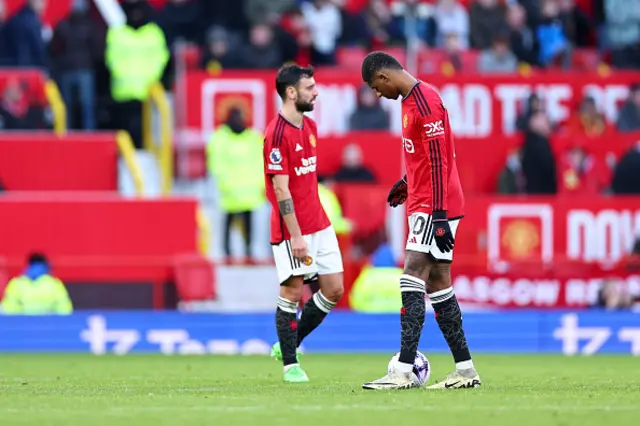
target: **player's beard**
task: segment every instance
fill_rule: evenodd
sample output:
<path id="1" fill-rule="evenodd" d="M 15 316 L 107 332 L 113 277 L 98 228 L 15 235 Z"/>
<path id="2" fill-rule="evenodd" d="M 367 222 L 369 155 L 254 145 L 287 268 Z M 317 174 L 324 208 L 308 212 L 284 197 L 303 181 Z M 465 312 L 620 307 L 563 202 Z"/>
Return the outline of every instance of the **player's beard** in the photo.
<path id="1" fill-rule="evenodd" d="M 298 112 L 302 113 L 309 112 L 313 111 L 314 107 L 314 103 L 310 103 L 314 100 L 307 102 L 300 101 L 300 100 L 296 101 L 295 105 Z"/>

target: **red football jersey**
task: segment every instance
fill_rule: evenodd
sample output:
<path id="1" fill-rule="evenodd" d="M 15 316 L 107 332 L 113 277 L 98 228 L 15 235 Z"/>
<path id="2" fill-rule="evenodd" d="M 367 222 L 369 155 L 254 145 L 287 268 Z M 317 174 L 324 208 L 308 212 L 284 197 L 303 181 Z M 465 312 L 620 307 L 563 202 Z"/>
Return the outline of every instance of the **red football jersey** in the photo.
<path id="1" fill-rule="evenodd" d="M 263 151 L 266 188 L 266 195 L 272 207 L 271 218 L 271 244 L 278 244 L 285 240 L 290 239 L 290 235 L 279 209 L 271 176 L 278 174 L 284 174 L 289 176 L 289 189 L 291 193 L 297 219 L 303 235 L 313 234 L 330 226 L 330 222 L 321 204 L 318 193 L 318 183 L 316 171 L 316 156 L 317 124 L 311 119 L 304 115 L 302 125 L 299 129 L 280 114 L 269 123 L 266 129 Z"/>
<path id="2" fill-rule="evenodd" d="M 432 86 L 419 81 L 402 101 L 402 129 L 407 175 L 408 197 L 406 202 L 408 216 L 416 212 L 429 213 L 442 210 L 446 211 L 449 219 L 458 218 L 464 216 L 464 197 L 457 170 L 454 138 L 451 130 L 448 113 L 437 91 Z"/>

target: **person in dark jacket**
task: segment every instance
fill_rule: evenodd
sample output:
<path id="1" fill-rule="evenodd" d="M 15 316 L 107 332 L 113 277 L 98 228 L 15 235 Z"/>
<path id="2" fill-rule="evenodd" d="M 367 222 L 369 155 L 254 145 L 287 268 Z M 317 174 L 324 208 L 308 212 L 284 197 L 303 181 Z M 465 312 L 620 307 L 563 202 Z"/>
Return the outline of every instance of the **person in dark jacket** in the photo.
<path id="1" fill-rule="evenodd" d="M 360 146 L 354 143 L 350 143 L 343 148 L 342 159 L 342 165 L 334 177 L 335 182 L 358 183 L 374 183 L 376 180 L 375 176 L 366 166 L 363 161 L 363 154 Z"/>
<path id="2" fill-rule="evenodd" d="M 99 54 L 98 38 L 93 24 L 88 14 L 88 0 L 73 0 L 71 14 L 57 25 L 54 31 L 51 47 L 54 70 L 59 75 L 58 82 L 65 102 L 69 110 L 68 116 L 68 125 L 70 129 L 78 128 L 74 120 L 73 107 L 76 103 L 73 94 L 77 92 L 82 114 L 82 129 L 87 130 L 94 130 L 96 126 L 95 119 L 95 83 L 94 62 Z"/>
<path id="3" fill-rule="evenodd" d="M 358 95 L 358 104 L 356 109 L 351 116 L 349 122 L 349 126 L 351 131 L 368 130 L 381 130 L 379 131 L 389 130 L 390 122 L 388 113 L 384 110 L 375 94 L 367 85 L 362 85 Z"/>
<path id="4" fill-rule="evenodd" d="M 7 14 L 5 0 L 0 0 L 0 67 L 12 65 L 11 51 L 10 51 L 8 35 L 6 22 Z"/>
<path id="5" fill-rule="evenodd" d="M 46 0 L 28 0 L 27 4 L 14 16 L 7 23 L 6 32 L 9 49 L 11 50 L 10 55 L 13 66 L 22 67 L 40 68 L 48 72 L 50 68 L 50 61 L 42 34 L 42 23 L 40 17 L 44 10 Z"/>
<path id="6" fill-rule="evenodd" d="M 188 0 L 169 0 L 158 14 L 157 22 L 164 32 L 167 44 L 172 51 L 174 43 L 179 40 L 197 44 L 202 40 L 202 30 L 200 22 L 201 12 L 200 6 L 197 2 Z"/>
<path id="7" fill-rule="evenodd" d="M 616 124 L 617 130 L 621 132 L 632 132 L 640 130 L 640 84 L 634 84 L 630 89 L 630 91 L 628 99 L 620 110 Z"/>
<path id="8" fill-rule="evenodd" d="M 522 149 L 522 168 L 526 181 L 525 187 L 527 194 L 555 194 L 557 191 L 557 183 L 556 164 L 550 144 L 549 137 L 552 131 L 551 123 L 545 113 L 541 112 L 537 112 L 531 116 L 529 126 Z"/>
<path id="9" fill-rule="evenodd" d="M 636 195 L 640 194 L 640 140 L 623 156 L 617 164 L 614 171 L 611 188 L 614 194 Z"/>

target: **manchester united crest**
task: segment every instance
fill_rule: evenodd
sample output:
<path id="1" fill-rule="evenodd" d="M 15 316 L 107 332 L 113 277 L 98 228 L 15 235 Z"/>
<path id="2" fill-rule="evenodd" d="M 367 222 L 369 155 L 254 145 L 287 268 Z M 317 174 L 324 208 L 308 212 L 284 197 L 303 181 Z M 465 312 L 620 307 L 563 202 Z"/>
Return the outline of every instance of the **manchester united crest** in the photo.
<path id="1" fill-rule="evenodd" d="M 403 127 L 406 128 L 408 124 L 408 116 L 406 113 L 403 118 Z"/>
<path id="2" fill-rule="evenodd" d="M 533 254 L 535 249 L 539 247 L 540 242 L 539 231 L 531 221 L 523 220 L 515 220 L 508 224 L 502 236 L 502 242 L 508 249 L 513 257 L 520 258 L 528 257 Z"/>
<path id="3" fill-rule="evenodd" d="M 317 142 L 315 137 L 312 133 L 312 135 L 310 135 L 309 140 L 310 144 L 314 147 L 316 147 Z"/>

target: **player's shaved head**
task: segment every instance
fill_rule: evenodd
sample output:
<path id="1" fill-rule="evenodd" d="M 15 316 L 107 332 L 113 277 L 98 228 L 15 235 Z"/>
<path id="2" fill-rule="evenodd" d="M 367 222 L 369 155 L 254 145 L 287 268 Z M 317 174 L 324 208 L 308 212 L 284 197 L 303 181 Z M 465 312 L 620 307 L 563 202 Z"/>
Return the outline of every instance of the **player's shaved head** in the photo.
<path id="1" fill-rule="evenodd" d="M 362 64 L 362 80 L 368 84 L 370 84 L 377 73 L 386 70 L 402 70 L 403 68 L 399 61 L 392 56 L 384 52 L 376 51 L 367 55 Z"/>
<path id="2" fill-rule="evenodd" d="M 286 91 L 288 87 L 292 87 L 297 88 L 298 83 L 304 78 L 310 78 L 314 76 L 314 69 L 310 67 L 304 67 L 294 64 L 287 64 L 279 69 L 276 78 L 276 90 L 280 97 L 284 100 L 286 96 Z"/>

